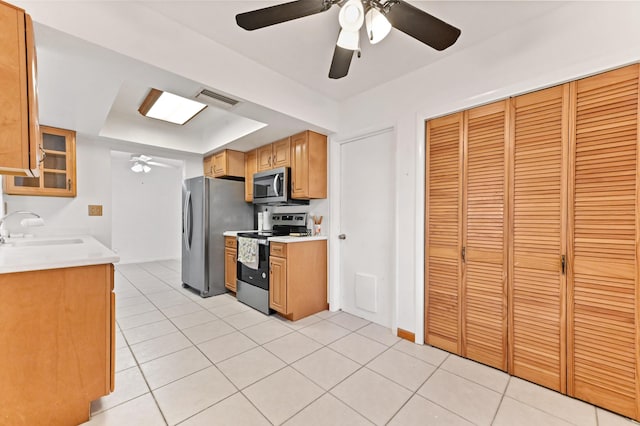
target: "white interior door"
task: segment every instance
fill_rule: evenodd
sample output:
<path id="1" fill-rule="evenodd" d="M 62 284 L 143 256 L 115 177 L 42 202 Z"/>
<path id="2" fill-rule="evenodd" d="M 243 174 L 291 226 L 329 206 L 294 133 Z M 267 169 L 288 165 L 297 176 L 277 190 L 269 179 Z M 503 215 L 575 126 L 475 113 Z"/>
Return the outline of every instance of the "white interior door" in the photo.
<path id="1" fill-rule="evenodd" d="M 340 282 L 341 305 L 343 310 L 387 327 L 391 327 L 395 290 L 395 190 L 395 165 L 394 132 L 390 130 L 341 144 L 340 234 L 345 238 L 340 240 L 341 273 Z"/>

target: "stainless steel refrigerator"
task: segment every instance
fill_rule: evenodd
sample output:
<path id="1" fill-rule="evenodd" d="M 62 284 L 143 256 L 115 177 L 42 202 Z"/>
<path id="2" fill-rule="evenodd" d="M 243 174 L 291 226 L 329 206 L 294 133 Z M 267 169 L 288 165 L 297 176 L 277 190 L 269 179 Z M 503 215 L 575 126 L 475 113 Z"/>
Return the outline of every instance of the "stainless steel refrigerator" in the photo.
<path id="1" fill-rule="evenodd" d="M 184 181 L 182 198 L 183 206 L 182 249 L 182 277 L 183 287 L 190 287 L 199 292 L 202 297 L 208 297 L 224 293 L 226 291 L 224 283 L 224 232 L 228 230 L 253 230 L 253 205 L 244 202 L 244 182 L 202 177 L 195 177 Z"/>

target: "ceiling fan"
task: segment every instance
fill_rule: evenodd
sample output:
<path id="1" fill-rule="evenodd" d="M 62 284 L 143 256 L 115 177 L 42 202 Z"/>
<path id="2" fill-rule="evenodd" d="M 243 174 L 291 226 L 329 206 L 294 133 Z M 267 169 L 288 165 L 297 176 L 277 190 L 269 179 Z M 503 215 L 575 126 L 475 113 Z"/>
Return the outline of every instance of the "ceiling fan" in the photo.
<path id="1" fill-rule="evenodd" d="M 132 154 L 129 161 L 133 163 L 131 166 L 131 170 L 137 173 L 143 172 L 148 174 L 151 170 L 151 166 L 154 166 L 168 168 L 173 168 L 173 166 L 168 164 L 152 161 L 152 157 L 140 154 Z"/>
<path id="2" fill-rule="evenodd" d="M 329 73 L 329 78 L 338 79 L 347 76 L 354 51 L 359 51 L 359 34 L 364 22 L 367 32 L 367 37 L 373 45 L 385 37 L 393 27 L 437 50 L 443 50 L 455 43 L 461 33 L 459 29 L 417 8 L 402 0 L 298 0 L 235 15 L 237 24 L 245 30 L 254 30 L 327 11 L 335 4 L 341 7 L 339 21 L 341 28 L 334 52 Z"/>

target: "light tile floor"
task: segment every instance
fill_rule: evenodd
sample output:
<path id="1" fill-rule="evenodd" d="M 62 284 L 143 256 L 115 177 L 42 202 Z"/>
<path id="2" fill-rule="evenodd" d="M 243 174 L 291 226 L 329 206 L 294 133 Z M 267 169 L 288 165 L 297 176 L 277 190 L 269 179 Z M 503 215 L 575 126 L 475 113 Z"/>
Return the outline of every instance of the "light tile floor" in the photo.
<path id="1" fill-rule="evenodd" d="M 238 302 L 229 294 L 204 299 L 181 287 L 179 260 L 117 266 L 115 279 L 117 332 L 116 337 L 116 391 L 92 403 L 90 425 L 319 425 L 530 425 L 629 426 L 638 424 L 609 412 L 429 346 L 419 346 L 396 337 L 389 330 L 347 313 L 326 311 L 293 323 L 274 315 L 266 316 Z"/>

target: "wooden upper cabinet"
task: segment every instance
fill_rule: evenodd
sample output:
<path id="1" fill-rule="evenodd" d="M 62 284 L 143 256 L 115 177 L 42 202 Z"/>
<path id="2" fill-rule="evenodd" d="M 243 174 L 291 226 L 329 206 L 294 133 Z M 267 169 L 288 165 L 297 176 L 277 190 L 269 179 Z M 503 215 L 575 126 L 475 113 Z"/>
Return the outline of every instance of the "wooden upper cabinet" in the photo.
<path id="1" fill-rule="evenodd" d="M 463 230 L 464 270 L 462 286 L 463 313 L 462 317 L 463 355 L 467 357 L 502 370 L 507 370 L 507 238 L 508 232 L 506 168 L 507 158 L 507 121 L 508 101 L 501 101 L 466 111 L 464 123 L 463 210 L 462 220 Z"/>
<path id="2" fill-rule="evenodd" d="M 566 226 L 567 204 L 566 190 L 568 159 L 568 118 L 569 84 L 512 98 L 511 118 L 513 159 L 510 166 L 513 179 L 511 186 L 512 196 L 511 209 L 513 224 L 510 251 L 512 255 L 510 266 L 509 320 L 510 340 L 510 373 L 560 392 L 566 392 L 566 277 L 563 273 L 563 258 L 566 271 Z"/>
<path id="3" fill-rule="evenodd" d="M 425 342 L 448 351 L 461 354 L 461 329 L 460 325 L 461 305 L 461 261 L 462 235 L 461 222 L 462 200 L 462 157 L 463 113 L 457 113 L 452 115 L 428 121 L 426 125 L 426 221 L 425 225 L 426 237 L 425 277 L 426 281 L 425 296 Z"/>
<path id="4" fill-rule="evenodd" d="M 310 130 L 291 136 L 291 192 L 292 198 L 299 199 L 327 198 L 327 137 Z"/>
<path id="5" fill-rule="evenodd" d="M 2 125 L 0 132 L 0 174 L 6 174 L 22 176 L 38 176 L 40 155 L 39 148 L 40 142 L 39 138 L 37 92 L 37 75 L 36 52 L 31 18 L 21 9 L 0 1 L 0 106 L 0 121 Z"/>
<path id="6" fill-rule="evenodd" d="M 291 152 L 290 137 L 272 143 L 272 162 L 274 168 L 285 167 L 290 167 L 290 162 Z"/>
<path id="7" fill-rule="evenodd" d="M 286 138 L 264 146 L 257 148 L 258 164 L 258 172 L 281 167 L 289 167 L 291 163 L 290 161 L 291 153 L 290 137 Z"/>
<path id="8" fill-rule="evenodd" d="M 4 180 L 4 192 L 11 195 L 27 195 L 73 197 L 77 195 L 76 168 L 76 135 L 75 131 L 45 126 L 40 126 L 42 145 L 43 159 L 39 167 L 39 177 L 8 176 Z"/>
<path id="9" fill-rule="evenodd" d="M 244 153 L 239 151 L 229 150 L 224 150 L 207 157 L 203 161 L 204 171 L 204 175 L 209 177 L 235 179 L 240 180 L 244 179 L 245 175 L 245 168 Z"/>
<path id="10" fill-rule="evenodd" d="M 209 177 L 214 177 L 213 172 L 213 155 L 211 155 L 203 158 L 203 172 L 204 176 Z"/>
<path id="11" fill-rule="evenodd" d="M 638 159 L 639 65 L 633 65 L 571 83 L 571 117 L 574 122 L 570 145 L 571 165 L 569 179 L 569 242 L 568 311 L 568 394 L 636 419 L 640 418 L 640 408 L 638 309 L 639 292 L 638 281 Z"/>
<path id="12" fill-rule="evenodd" d="M 272 163 L 272 144 L 268 144 L 261 147 L 257 148 L 257 172 L 269 170 L 273 168 Z"/>
<path id="13" fill-rule="evenodd" d="M 254 150 L 246 152 L 245 153 L 245 202 L 253 202 L 253 176 L 257 171 L 257 151 L 255 148 Z"/>

